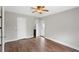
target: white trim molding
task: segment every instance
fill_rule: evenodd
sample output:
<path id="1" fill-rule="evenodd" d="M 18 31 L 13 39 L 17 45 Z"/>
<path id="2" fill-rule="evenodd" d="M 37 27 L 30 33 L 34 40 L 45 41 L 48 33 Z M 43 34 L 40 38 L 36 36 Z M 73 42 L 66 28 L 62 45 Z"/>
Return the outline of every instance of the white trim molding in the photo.
<path id="1" fill-rule="evenodd" d="M 62 44 L 62 45 L 67 46 L 74 49 L 79 50 L 79 48 L 75 47 L 76 46 L 72 46 L 66 43 L 61 42 L 53 38 L 45 37 L 46 38 L 52 41 Z"/>

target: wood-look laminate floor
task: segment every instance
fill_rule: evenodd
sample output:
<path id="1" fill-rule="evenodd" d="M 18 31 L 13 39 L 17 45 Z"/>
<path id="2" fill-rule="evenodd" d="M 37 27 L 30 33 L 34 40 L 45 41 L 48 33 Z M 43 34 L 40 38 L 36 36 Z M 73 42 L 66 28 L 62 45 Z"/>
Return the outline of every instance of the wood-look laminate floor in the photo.
<path id="1" fill-rule="evenodd" d="M 2 52 L 2 48 L 0 44 L 0 52 Z"/>
<path id="2" fill-rule="evenodd" d="M 19 40 L 5 43 L 5 52 L 77 52 L 77 50 L 71 48 L 63 45 L 50 40 L 42 37 L 39 37 L 35 38 L 31 38 L 25 39 L 27 38 Z"/>

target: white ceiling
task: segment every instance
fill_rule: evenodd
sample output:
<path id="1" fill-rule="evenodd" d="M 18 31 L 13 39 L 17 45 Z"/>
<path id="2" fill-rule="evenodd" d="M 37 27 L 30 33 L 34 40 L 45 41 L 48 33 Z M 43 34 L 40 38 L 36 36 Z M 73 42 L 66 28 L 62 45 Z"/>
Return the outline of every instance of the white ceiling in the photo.
<path id="1" fill-rule="evenodd" d="M 41 17 L 49 15 L 58 13 L 64 11 L 74 8 L 76 8 L 76 6 L 46 6 L 46 9 L 50 10 L 48 11 L 50 12 L 45 12 L 42 14 L 36 13 L 32 13 L 33 9 L 31 8 L 32 6 L 5 6 L 5 11 L 17 13 L 27 15 L 38 17 Z M 33 7 L 34 7 L 35 6 L 33 6 Z"/>

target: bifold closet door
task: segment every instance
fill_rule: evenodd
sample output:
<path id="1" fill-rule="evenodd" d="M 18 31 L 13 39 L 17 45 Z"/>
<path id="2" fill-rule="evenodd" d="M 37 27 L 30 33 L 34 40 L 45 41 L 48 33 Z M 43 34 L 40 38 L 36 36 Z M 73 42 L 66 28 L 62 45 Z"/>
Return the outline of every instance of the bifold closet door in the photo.
<path id="1" fill-rule="evenodd" d="M 27 36 L 26 32 L 27 34 L 27 28 L 26 24 L 27 26 L 26 19 L 25 17 L 17 17 L 17 38 L 20 39 L 28 37 Z"/>

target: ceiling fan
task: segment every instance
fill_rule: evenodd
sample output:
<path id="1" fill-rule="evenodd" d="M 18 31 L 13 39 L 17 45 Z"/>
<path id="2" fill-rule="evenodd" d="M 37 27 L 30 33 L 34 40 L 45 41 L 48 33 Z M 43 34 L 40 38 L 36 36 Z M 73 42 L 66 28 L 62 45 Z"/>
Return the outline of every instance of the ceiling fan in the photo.
<path id="1" fill-rule="evenodd" d="M 35 8 L 33 7 L 31 8 L 35 10 L 31 13 L 33 13 L 38 12 L 36 13 L 42 14 L 44 12 L 48 12 L 48 10 L 44 7 L 46 6 L 36 6 Z"/>

